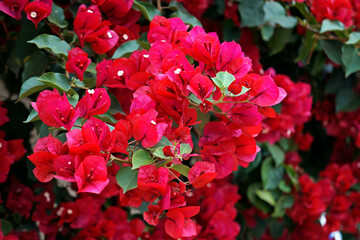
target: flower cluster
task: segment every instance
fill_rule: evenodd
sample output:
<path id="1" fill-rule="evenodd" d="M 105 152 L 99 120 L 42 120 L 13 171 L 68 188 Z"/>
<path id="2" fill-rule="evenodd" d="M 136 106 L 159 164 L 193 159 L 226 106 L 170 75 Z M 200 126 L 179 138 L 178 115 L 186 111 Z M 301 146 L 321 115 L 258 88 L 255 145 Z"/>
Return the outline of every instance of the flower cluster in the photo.
<path id="1" fill-rule="evenodd" d="M 308 150 L 312 141 L 311 135 L 301 133 L 304 124 L 310 119 L 312 103 L 311 89 L 310 84 L 301 82 L 294 83 L 288 76 L 280 74 L 276 74 L 273 69 L 269 69 L 264 73 L 271 75 L 278 86 L 282 87 L 287 92 L 287 96 L 281 104 L 281 109 L 279 113 L 273 112 L 268 114 L 267 119 L 263 121 L 263 128 L 262 133 L 259 137 L 258 140 L 271 142 L 272 144 L 279 141 L 282 136 L 288 138 L 295 135 L 295 141 L 298 143 L 301 150 Z M 303 144 L 307 143 L 307 145 Z"/>
<path id="2" fill-rule="evenodd" d="M 251 73 L 251 61 L 242 51 L 240 45 L 234 42 L 225 42 L 221 43 L 216 33 L 206 33 L 204 29 L 197 26 L 188 31 L 188 26 L 179 18 L 169 18 L 155 16 L 151 23 L 147 37 L 151 46 L 149 50 L 144 49 L 133 52 L 129 58 L 120 58 L 113 60 L 103 60 L 97 64 L 97 89 L 88 89 L 76 105 L 71 105 L 66 94 L 60 95 L 58 91 L 44 90 L 32 105 L 46 125 L 67 130 L 66 139 L 64 143 L 50 135 L 39 140 L 29 158 L 36 167 L 33 172 L 40 181 L 47 182 L 54 178 L 76 183 L 79 191 L 112 196 L 118 194 L 119 190 L 115 184 L 115 177 L 120 178 L 123 173 L 132 167 L 131 173 L 137 174 L 136 188 L 126 189 L 120 182 L 121 202 L 130 206 L 139 206 L 143 200 L 152 203 L 156 200 L 156 205 L 149 205 L 149 212 L 144 214 L 144 219 L 151 225 L 158 225 L 161 217 L 166 216 L 164 227 L 167 234 L 175 238 L 197 236 L 196 224 L 190 219 L 199 213 L 199 206 L 189 206 L 186 197 L 189 187 L 199 188 L 203 187 L 215 179 L 221 179 L 229 175 L 240 166 L 247 167 L 254 159 L 260 149 L 256 144 L 255 138 L 262 130 L 261 122 L 263 117 L 275 112 L 271 107 L 282 101 L 286 95 L 286 91 L 275 82 L 270 76 Z M 97 31 L 113 32 L 106 27 L 102 30 L 100 11 L 105 10 L 95 4 L 88 8 L 82 5 L 75 20 L 74 27 L 81 44 L 88 42 L 96 53 L 107 53 L 113 46 L 111 40 L 93 43 L 89 40 Z M 220 120 L 208 122 L 199 137 L 200 154 L 192 154 L 193 141 L 189 132 L 199 124 L 196 108 L 204 113 L 213 112 Z M 70 50 L 66 69 L 70 72 L 76 73 L 80 80 L 90 60 L 80 48 Z M 98 117 L 107 112 L 111 104 L 108 91 L 115 95 L 124 112 L 116 115 L 118 122 L 110 126 Z M 189 169 L 185 164 L 188 158 L 200 156 L 203 161 L 198 161 Z M 168 143 L 163 147 L 150 150 L 164 138 Z M 86 23 L 92 23 L 97 19 L 99 23 L 95 30 Z M 137 148 L 140 142 L 143 149 Z M 185 176 L 188 182 L 181 180 Z"/>
<path id="3" fill-rule="evenodd" d="M 23 145 L 23 139 L 19 139 L 5 140 L 6 136 L 6 134 L 4 131 L 0 130 L 0 183 L 4 183 L 7 179 L 8 174 L 10 170 L 10 166 L 14 163 L 22 158 L 26 152 L 26 151 Z M 4 104 L 0 101 L 0 127 L 4 125 L 5 123 L 9 121 L 9 119 L 7 115 L 7 109 L 1 106 Z"/>
<path id="4" fill-rule="evenodd" d="M 287 213 L 296 224 L 296 228 L 292 234 L 292 239 L 301 239 L 306 237 L 308 239 L 327 239 L 332 232 L 340 231 L 353 234 L 358 232 L 356 225 L 360 222 L 359 213 L 359 193 L 351 188 L 359 179 L 355 170 L 359 168 L 358 166 L 354 168 L 349 164 L 340 165 L 336 164 L 329 164 L 325 170 L 320 173 L 320 181 L 314 182 L 306 173 L 299 178 L 300 190 L 295 196 L 295 200 L 293 208 L 289 209 Z M 310 235 L 308 229 L 312 229 Z"/>

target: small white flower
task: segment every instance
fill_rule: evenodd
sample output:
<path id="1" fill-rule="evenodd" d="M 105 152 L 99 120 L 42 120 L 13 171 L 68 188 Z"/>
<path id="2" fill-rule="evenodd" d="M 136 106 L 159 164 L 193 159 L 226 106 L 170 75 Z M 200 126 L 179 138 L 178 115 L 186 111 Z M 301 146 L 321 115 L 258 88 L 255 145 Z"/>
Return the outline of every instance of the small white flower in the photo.
<path id="1" fill-rule="evenodd" d="M 89 89 L 87 90 L 89 94 L 94 94 L 95 92 L 95 90 L 93 89 Z"/>
<path id="2" fill-rule="evenodd" d="M 68 209 L 67 212 L 67 214 L 71 215 L 72 213 L 73 215 L 73 211 L 70 209 Z"/>
<path id="3" fill-rule="evenodd" d="M 93 13 L 93 11 L 91 10 L 87 10 L 88 13 Z"/>
<path id="4" fill-rule="evenodd" d="M 35 12 L 31 12 L 30 15 L 31 18 L 36 18 L 37 17 L 37 13 Z"/>
<path id="5" fill-rule="evenodd" d="M 119 77 L 123 76 L 124 72 L 123 70 L 119 70 L 117 73 L 117 74 Z"/>
<path id="6" fill-rule="evenodd" d="M 143 57 L 145 58 L 149 58 L 149 55 L 148 54 L 144 54 Z"/>
<path id="7" fill-rule="evenodd" d="M 180 75 L 181 70 L 182 69 L 178 68 L 173 72 L 178 75 L 179 73 Z"/>
<path id="8" fill-rule="evenodd" d="M 51 201 L 50 194 L 48 192 L 44 192 L 44 196 L 47 202 L 50 202 Z"/>
<path id="9" fill-rule="evenodd" d="M 128 38 L 129 38 L 127 34 L 123 34 L 123 36 L 122 36 L 124 40 L 128 40 Z"/>
<path id="10" fill-rule="evenodd" d="M 342 235 L 340 231 L 337 231 L 333 232 L 330 234 L 328 239 L 341 240 L 342 240 Z"/>
<path id="11" fill-rule="evenodd" d="M 319 221 L 322 227 L 323 226 L 326 224 L 327 220 L 325 215 L 327 214 L 324 212 L 323 212 L 320 217 Z"/>
<path id="12" fill-rule="evenodd" d="M 156 122 L 153 120 L 151 120 L 151 124 L 154 125 L 156 125 Z"/>
<path id="13" fill-rule="evenodd" d="M 108 38 L 112 38 L 113 37 L 110 31 L 108 31 L 107 34 Z"/>

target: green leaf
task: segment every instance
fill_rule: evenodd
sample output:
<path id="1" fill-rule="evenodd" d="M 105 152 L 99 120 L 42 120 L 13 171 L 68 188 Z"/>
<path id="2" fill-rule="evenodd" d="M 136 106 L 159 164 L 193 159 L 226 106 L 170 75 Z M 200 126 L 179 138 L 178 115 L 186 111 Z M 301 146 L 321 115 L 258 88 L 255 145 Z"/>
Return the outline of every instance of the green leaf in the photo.
<path id="1" fill-rule="evenodd" d="M 132 170 L 131 167 L 126 167 L 122 168 L 117 172 L 116 177 L 117 182 L 122 189 L 124 194 L 128 191 L 137 187 L 137 183 L 138 171 L 136 170 Z"/>
<path id="2" fill-rule="evenodd" d="M 272 209 L 270 205 L 267 203 L 263 201 L 256 195 L 256 191 L 259 190 L 261 190 L 261 183 L 252 183 L 247 189 L 247 196 L 249 200 L 255 207 L 259 209 L 265 213 L 269 213 Z"/>
<path id="3" fill-rule="evenodd" d="M 116 59 L 124 56 L 125 54 L 134 52 L 134 51 L 138 50 L 140 46 L 137 40 L 132 40 L 130 41 L 124 42 L 123 44 L 119 46 L 115 52 L 112 57 L 112 59 Z"/>
<path id="4" fill-rule="evenodd" d="M 276 166 L 278 166 L 282 164 L 284 162 L 285 158 L 285 154 L 284 152 L 280 147 L 275 144 L 272 145 L 268 143 L 266 143 L 266 145 L 269 151 L 276 163 Z"/>
<path id="5" fill-rule="evenodd" d="M 345 76 L 347 77 L 351 74 L 360 70 L 360 49 L 355 47 L 351 45 L 343 45 L 342 49 L 342 61 L 345 67 Z"/>
<path id="6" fill-rule="evenodd" d="M 95 77 L 93 78 L 87 78 L 83 79 L 83 81 L 78 80 L 80 79 L 74 78 L 74 80 L 72 80 L 72 84 L 76 87 L 83 88 L 91 89 L 95 88 L 96 84 L 96 79 Z"/>
<path id="7" fill-rule="evenodd" d="M 355 44 L 360 43 L 360 32 L 352 32 L 349 36 L 349 38 L 347 42 L 345 43 L 348 44 Z"/>
<path id="8" fill-rule="evenodd" d="M 31 78 L 25 81 L 21 87 L 21 88 L 18 101 L 36 92 L 42 91 L 43 90 L 47 88 L 47 85 L 44 83 L 38 80 L 38 77 L 31 77 Z"/>
<path id="9" fill-rule="evenodd" d="M 320 44 L 324 50 L 329 59 L 338 64 L 341 64 L 341 53 L 342 43 L 339 42 L 334 40 L 326 40 L 322 39 L 318 42 L 320 42 Z"/>
<path id="10" fill-rule="evenodd" d="M 42 34 L 27 42 L 30 43 L 36 44 L 38 48 L 42 49 L 46 49 L 57 55 L 61 55 L 65 56 L 69 55 L 67 51 L 70 51 L 71 48 L 69 44 L 63 40 L 56 36 L 47 34 Z"/>
<path id="11" fill-rule="evenodd" d="M 274 34 L 275 30 L 274 26 L 266 25 L 265 26 L 261 28 L 261 35 L 264 41 L 269 41 Z"/>
<path id="12" fill-rule="evenodd" d="M 164 135 L 161 139 L 155 146 L 151 147 L 151 149 L 155 149 L 159 147 L 172 146 L 172 144 Z"/>
<path id="13" fill-rule="evenodd" d="M 136 169 L 142 166 L 148 165 L 154 162 L 154 161 L 149 152 L 144 149 L 140 149 L 140 150 L 135 151 L 132 157 L 132 169 Z"/>
<path id="14" fill-rule="evenodd" d="M 292 207 L 294 203 L 294 200 L 292 196 L 290 195 L 283 195 L 285 196 L 281 196 L 276 203 L 273 214 L 271 216 L 275 218 L 283 217 L 285 214 L 285 210 L 288 208 Z"/>
<path id="15" fill-rule="evenodd" d="M 3 235 L 5 236 L 9 234 L 13 229 L 13 226 L 11 222 L 5 219 L 1 219 L 1 230 Z"/>
<path id="16" fill-rule="evenodd" d="M 272 206 L 275 206 L 276 202 L 273 196 L 270 191 L 264 190 L 256 190 L 255 192 L 258 197 Z"/>
<path id="17" fill-rule="evenodd" d="M 298 178 L 297 174 L 293 168 L 291 166 L 285 165 L 285 169 L 286 173 L 290 180 L 292 185 L 295 186 L 296 190 L 298 187 Z"/>
<path id="18" fill-rule="evenodd" d="M 58 73 L 51 72 L 43 74 L 41 77 L 38 77 L 38 80 L 43 83 L 50 87 L 55 88 L 61 93 L 65 91 L 66 92 L 70 90 L 71 88 L 69 81 L 69 80 L 65 74 L 59 73 Z"/>
<path id="19" fill-rule="evenodd" d="M 148 50 L 149 50 L 151 46 L 147 39 L 147 32 L 145 32 L 136 40 L 137 42 L 143 49 Z"/>
<path id="20" fill-rule="evenodd" d="M 298 56 L 295 60 L 295 62 L 302 61 L 304 61 L 308 59 L 309 55 L 315 48 L 315 46 L 317 42 L 317 38 L 315 38 L 313 33 L 309 31 L 307 31 L 305 35 L 306 36 L 302 38 L 302 43 L 299 49 Z"/>
<path id="21" fill-rule="evenodd" d="M 103 121 L 104 122 L 112 124 L 116 124 L 118 121 L 111 115 L 109 111 L 101 115 L 96 115 L 95 117 Z"/>
<path id="22" fill-rule="evenodd" d="M 359 96 L 351 89 L 348 88 L 344 89 L 340 89 L 336 95 L 336 96 L 335 102 L 336 112 L 341 112 L 354 111 L 359 107 L 360 101 Z"/>
<path id="23" fill-rule="evenodd" d="M 28 79 L 35 76 L 39 76 L 43 74 L 45 71 L 48 65 L 49 61 L 47 54 L 40 50 L 37 50 L 32 54 L 30 59 L 25 63 L 23 72 L 22 73 L 22 80 L 23 82 Z"/>
<path id="24" fill-rule="evenodd" d="M 290 42 L 291 40 L 292 29 L 278 28 L 277 28 L 274 35 L 269 42 L 269 46 L 271 50 L 270 56 L 280 52 L 285 48 L 286 44 Z"/>
<path id="25" fill-rule="evenodd" d="M 263 7 L 265 14 L 265 18 L 264 16 L 265 21 L 271 24 L 272 25 L 279 24 L 281 27 L 286 28 L 293 28 L 297 23 L 297 19 L 291 16 L 286 16 L 286 12 L 282 5 L 280 3 L 272 1 L 267 1 L 263 6 Z"/>
<path id="26" fill-rule="evenodd" d="M 89 66 L 87 67 L 86 72 L 91 72 L 89 73 L 97 74 L 96 67 L 96 63 L 92 62 L 91 62 Z"/>
<path id="27" fill-rule="evenodd" d="M 27 123 L 35 121 L 40 120 L 40 118 L 37 111 L 34 109 L 32 109 L 29 115 L 25 121 L 23 122 L 26 123 Z"/>
<path id="28" fill-rule="evenodd" d="M 65 28 L 68 26 L 68 22 L 65 19 L 64 12 L 62 8 L 58 6 L 54 3 L 52 5 L 52 10 L 51 14 L 48 18 L 49 22 L 53 23 L 54 24 L 60 28 Z"/>
<path id="29" fill-rule="evenodd" d="M 271 158 L 266 158 L 262 164 L 261 169 L 261 176 L 263 185 L 265 190 L 270 190 L 275 189 L 277 188 L 279 183 L 283 178 L 284 173 L 284 169 L 282 166 L 276 167 L 273 164 L 273 162 Z"/>
<path id="30" fill-rule="evenodd" d="M 180 153 L 181 155 L 185 154 L 189 154 L 193 151 L 192 150 L 191 146 L 187 143 L 181 143 L 180 148 Z"/>
<path id="31" fill-rule="evenodd" d="M 201 22 L 194 16 L 189 13 L 183 6 L 182 4 L 174 0 L 169 4 L 169 7 L 176 10 L 171 16 L 172 17 L 180 17 L 184 22 L 185 23 L 190 24 L 192 27 L 199 26 L 203 27 L 202 26 Z"/>
<path id="32" fill-rule="evenodd" d="M 285 181 L 283 180 L 281 181 L 280 181 L 278 186 L 281 191 L 285 193 L 290 193 L 291 191 L 291 187 L 287 185 Z"/>
<path id="33" fill-rule="evenodd" d="M 167 159 L 165 160 L 169 159 L 173 159 L 172 158 L 171 156 L 165 156 L 163 152 L 163 149 L 166 147 L 158 147 L 158 149 L 157 147 L 153 153 L 153 155 L 157 157 L 163 159 Z"/>
<path id="34" fill-rule="evenodd" d="M 151 21 L 155 16 L 156 15 L 160 15 L 161 17 L 161 13 L 160 12 L 153 4 L 145 2 L 134 1 L 134 3 L 135 9 L 141 11 L 145 18 L 149 21 Z"/>
<path id="35" fill-rule="evenodd" d="M 235 77 L 231 74 L 227 72 L 221 71 L 216 74 L 216 77 L 212 78 L 213 81 L 215 85 L 217 85 L 220 89 L 224 90 L 229 87 L 232 82 L 235 81 Z"/>
<path id="36" fill-rule="evenodd" d="M 269 227 L 270 233 L 274 240 L 275 239 L 280 239 L 283 234 L 285 227 L 284 223 L 282 222 L 278 222 L 278 221 L 274 219 L 271 219 L 270 223 L 269 221 Z"/>
<path id="37" fill-rule="evenodd" d="M 241 17 L 241 23 L 242 27 L 256 27 L 262 25 L 264 22 L 265 13 L 263 9 L 264 1 L 262 0 L 243 0 L 239 2 L 238 9 L 240 13 Z"/>
<path id="38" fill-rule="evenodd" d="M 202 122 L 197 125 L 197 126 L 200 132 L 202 132 L 205 126 L 210 120 L 211 115 L 209 114 L 204 113 L 199 110 L 201 109 L 196 109 L 197 115 L 197 121 L 201 121 Z"/>
<path id="39" fill-rule="evenodd" d="M 183 176 L 188 177 L 188 175 L 190 168 L 188 166 L 181 164 L 175 164 L 170 167 L 170 168 L 178 172 L 183 175 Z"/>
<path id="40" fill-rule="evenodd" d="M 327 19 L 323 20 L 320 31 L 320 33 L 323 33 L 329 31 L 334 31 L 338 30 L 340 31 L 345 30 L 345 27 L 343 23 L 337 20 L 332 20 Z"/>

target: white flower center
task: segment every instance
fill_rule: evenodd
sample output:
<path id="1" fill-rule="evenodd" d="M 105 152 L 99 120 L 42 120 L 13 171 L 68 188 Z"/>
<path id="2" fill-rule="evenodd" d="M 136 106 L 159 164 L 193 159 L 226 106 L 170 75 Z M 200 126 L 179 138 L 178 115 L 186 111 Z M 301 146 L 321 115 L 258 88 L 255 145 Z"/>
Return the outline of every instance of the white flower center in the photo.
<path id="1" fill-rule="evenodd" d="M 128 38 L 129 38 L 127 34 L 123 34 L 123 36 L 122 36 L 124 40 L 128 40 Z"/>
<path id="2" fill-rule="evenodd" d="M 154 125 L 156 125 L 156 122 L 153 120 L 151 120 L 151 124 Z"/>
<path id="3" fill-rule="evenodd" d="M 95 92 L 95 90 L 93 89 L 88 89 L 88 93 L 90 94 L 94 94 Z"/>
<path id="4" fill-rule="evenodd" d="M 112 38 L 113 37 L 110 31 L 108 31 L 107 34 L 108 38 Z"/>
<path id="5" fill-rule="evenodd" d="M 67 212 L 67 214 L 71 215 L 73 212 L 71 209 L 68 209 Z"/>
<path id="6" fill-rule="evenodd" d="M 31 12 L 30 15 L 31 18 L 36 18 L 37 17 L 37 13 L 35 12 Z"/>
<path id="7" fill-rule="evenodd" d="M 91 10 L 87 10 L 88 13 L 93 13 L 93 11 Z"/>
<path id="8" fill-rule="evenodd" d="M 149 58 L 149 55 L 148 54 L 144 54 L 143 57 L 145 58 Z"/>
<path id="9" fill-rule="evenodd" d="M 44 192 L 44 196 L 47 202 L 50 202 L 51 201 L 50 194 L 48 192 Z"/>
<path id="10" fill-rule="evenodd" d="M 119 70 L 117 73 L 117 74 L 119 77 L 123 76 L 124 72 L 123 70 Z"/>
<path id="11" fill-rule="evenodd" d="M 0 148 L 2 148 L 2 146 L 3 146 L 1 142 L 0 143 Z"/>
<path id="12" fill-rule="evenodd" d="M 182 69 L 178 68 L 173 72 L 178 75 L 179 73 L 180 75 L 181 70 Z"/>
<path id="13" fill-rule="evenodd" d="M 69 161 L 68 164 L 71 165 L 71 161 Z"/>

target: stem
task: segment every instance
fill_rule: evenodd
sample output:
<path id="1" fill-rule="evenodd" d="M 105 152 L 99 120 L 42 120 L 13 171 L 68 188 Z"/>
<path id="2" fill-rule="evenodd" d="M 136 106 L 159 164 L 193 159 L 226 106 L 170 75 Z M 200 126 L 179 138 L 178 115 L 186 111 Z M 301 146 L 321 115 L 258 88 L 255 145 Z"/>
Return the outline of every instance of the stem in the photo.
<path id="1" fill-rule="evenodd" d="M 46 20 L 44 18 L 44 21 L 49 27 L 52 31 L 54 33 L 60 38 L 63 40 L 64 40 L 64 38 L 60 32 L 54 28 L 52 24 Z"/>
<path id="2" fill-rule="evenodd" d="M 161 0 L 157 0 L 157 8 L 162 14 L 162 11 Z"/>

